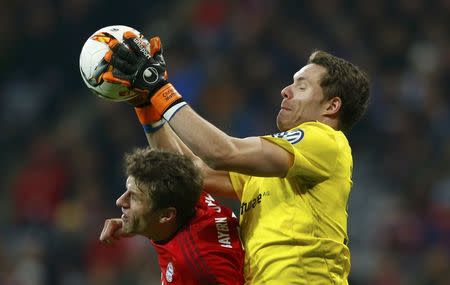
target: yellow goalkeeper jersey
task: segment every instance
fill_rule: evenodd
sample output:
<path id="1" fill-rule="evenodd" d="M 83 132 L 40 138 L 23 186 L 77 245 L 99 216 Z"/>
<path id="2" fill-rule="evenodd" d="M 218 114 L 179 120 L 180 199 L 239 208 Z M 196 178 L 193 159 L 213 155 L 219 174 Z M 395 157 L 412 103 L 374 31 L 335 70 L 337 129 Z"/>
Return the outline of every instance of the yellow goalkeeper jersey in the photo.
<path id="1" fill-rule="evenodd" d="M 246 284 L 348 284 L 347 280 L 350 268 L 350 254 L 347 245 L 347 204 L 351 187 L 352 159 L 351 150 L 348 141 L 343 133 L 319 122 L 306 122 L 289 131 L 262 137 L 285 149 L 294 155 L 294 161 L 285 178 L 271 177 L 256 177 L 230 172 L 232 184 L 241 201 L 240 214 L 241 235 L 245 251 L 245 273 Z"/>

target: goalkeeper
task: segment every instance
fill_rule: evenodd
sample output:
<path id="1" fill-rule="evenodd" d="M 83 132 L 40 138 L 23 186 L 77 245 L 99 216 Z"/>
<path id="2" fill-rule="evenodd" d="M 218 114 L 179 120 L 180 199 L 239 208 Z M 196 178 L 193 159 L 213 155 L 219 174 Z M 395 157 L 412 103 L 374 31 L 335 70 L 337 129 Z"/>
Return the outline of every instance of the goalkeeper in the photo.
<path id="1" fill-rule="evenodd" d="M 353 167 L 351 149 L 345 134 L 362 116 L 367 108 L 369 96 L 369 82 L 364 72 L 349 62 L 322 51 L 314 51 L 310 56 L 308 62 L 293 75 L 292 83 L 281 90 L 281 106 L 276 120 L 280 133 L 240 139 L 229 136 L 198 115 L 168 81 L 165 62 L 159 38 L 152 38 L 150 56 L 141 40 L 130 32 L 126 32 L 123 39 L 130 49 L 119 43 L 110 44 L 111 51 L 104 57 L 114 68 L 104 76 L 105 80 L 124 85 L 139 91 L 141 95 L 131 101 L 151 145 L 192 156 L 201 167 L 205 176 L 205 185 L 211 193 L 240 199 L 240 215 L 241 237 L 246 253 L 244 271 L 246 284 L 348 284 L 348 276 L 350 269 L 350 256 L 347 231 L 347 205 L 352 183 L 351 177 Z"/>

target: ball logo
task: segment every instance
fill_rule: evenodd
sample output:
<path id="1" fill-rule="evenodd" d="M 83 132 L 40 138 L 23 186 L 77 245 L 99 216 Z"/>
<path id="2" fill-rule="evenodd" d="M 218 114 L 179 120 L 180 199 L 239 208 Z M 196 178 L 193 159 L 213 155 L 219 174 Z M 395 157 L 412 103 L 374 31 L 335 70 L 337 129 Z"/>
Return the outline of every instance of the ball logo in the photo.
<path id="1" fill-rule="evenodd" d="M 153 67 L 148 67 L 148 68 L 144 70 L 143 75 L 143 80 L 149 84 L 151 84 L 155 83 L 158 79 L 158 75 L 157 70 Z"/>
<path id="2" fill-rule="evenodd" d="M 169 262 L 166 269 L 166 279 L 168 283 L 169 281 L 169 283 L 173 281 L 174 268 L 172 263 L 170 262 Z"/>

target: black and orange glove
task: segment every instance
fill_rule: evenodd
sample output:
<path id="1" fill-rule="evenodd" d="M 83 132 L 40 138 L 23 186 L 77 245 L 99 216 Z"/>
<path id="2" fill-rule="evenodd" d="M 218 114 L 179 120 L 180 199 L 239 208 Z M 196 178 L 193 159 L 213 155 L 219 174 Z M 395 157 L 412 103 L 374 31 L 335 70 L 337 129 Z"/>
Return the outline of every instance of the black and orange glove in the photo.
<path id="1" fill-rule="evenodd" d="M 136 107 L 142 107 L 149 104 L 153 105 L 157 112 L 162 115 L 165 119 L 169 120 L 173 114 L 186 104 L 179 93 L 176 90 L 167 80 L 166 64 L 162 52 L 161 43 L 159 37 L 153 37 L 150 41 L 150 52 L 144 40 L 138 37 L 133 32 L 124 32 L 124 42 L 129 48 L 117 41 L 110 43 L 110 49 L 112 50 L 105 55 L 105 60 L 109 62 L 112 66 L 112 70 L 104 74 L 103 79 L 107 81 L 124 85 L 131 88 L 142 95 L 135 99 L 136 102 L 130 102 Z"/>
<path id="2" fill-rule="evenodd" d="M 105 56 L 105 60 L 111 64 L 108 71 L 103 76 L 104 80 L 109 82 L 123 85 L 130 88 L 131 86 L 132 76 L 129 74 L 136 72 L 137 67 L 133 65 L 138 64 L 138 59 L 134 53 L 128 48 L 116 40 L 114 40 L 109 43 L 110 50 Z M 146 133 L 153 133 L 163 126 L 166 121 L 150 102 L 149 92 L 134 88 L 140 95 L 128 101 L 127 102 L 134 106 L 136 114 Z M 157 46 L 154 46 L 152 52 L 152 47 L 148 48 L 148 45 L 143 39 L 141 44 L 147 48 L 147 53 L 150 52 L 150 56 L 157 51 Z M 121 70 L 125 70 L 124 74 Z M 120 71 L 117 67 L 120 67 Z"/>

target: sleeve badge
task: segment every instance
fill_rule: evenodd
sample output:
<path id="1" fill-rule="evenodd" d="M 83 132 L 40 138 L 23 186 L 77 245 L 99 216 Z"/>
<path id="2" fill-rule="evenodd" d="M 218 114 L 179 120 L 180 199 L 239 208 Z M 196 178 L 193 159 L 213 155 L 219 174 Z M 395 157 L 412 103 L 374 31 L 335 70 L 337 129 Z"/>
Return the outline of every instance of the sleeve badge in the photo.
<path id="1" fill-rule="evenodd" d="M 295 129 L 290 131 L 277 133 L 276 134 L 272 134 L 272 137 L 284 139 L 285 140 L 292 144 L 295 144 L 299 142 L 303 139 L 304 135 L 304 134 L 303 130 L 299 129 Z"/>

